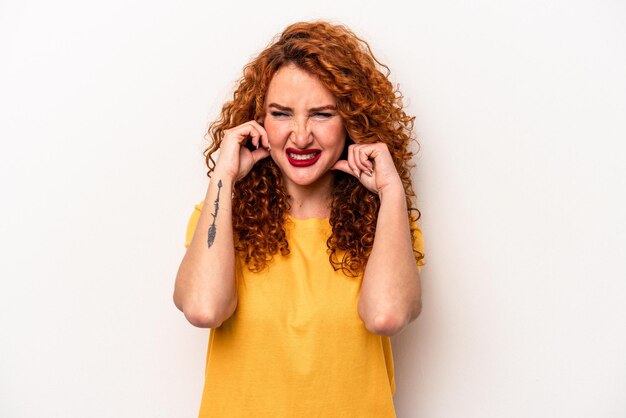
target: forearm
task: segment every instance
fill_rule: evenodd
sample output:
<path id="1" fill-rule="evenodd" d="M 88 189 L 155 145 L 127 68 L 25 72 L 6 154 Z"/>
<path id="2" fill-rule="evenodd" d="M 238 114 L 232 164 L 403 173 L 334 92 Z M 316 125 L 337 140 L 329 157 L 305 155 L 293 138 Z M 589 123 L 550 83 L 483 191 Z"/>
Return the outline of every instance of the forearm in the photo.
<path id="1" fill-rule="evenodd" d="M 174 296 L 174 302 L 192 324 L 201 327 L 217 327 L 233 313 L 236 307 L 237 295 L 235 278 L 234 243 L 232 225 L 232 178 L 214 171 L 193 238 L 177 272 Z"/>
<path id="2" fill-rule="evenodd" d="M 372 332 L 383 335 L 392 335 L 401 331 L 406 325 L 417 317 L 421 308 L 421 293 L 418 269 L 414 255 L 404 191 L 402 187 L 397 187 L 380 195 L 381 201 L 377 222 L 374 244 L 365 270 L 358 303 L 358 311 L 367 328 Z"/>

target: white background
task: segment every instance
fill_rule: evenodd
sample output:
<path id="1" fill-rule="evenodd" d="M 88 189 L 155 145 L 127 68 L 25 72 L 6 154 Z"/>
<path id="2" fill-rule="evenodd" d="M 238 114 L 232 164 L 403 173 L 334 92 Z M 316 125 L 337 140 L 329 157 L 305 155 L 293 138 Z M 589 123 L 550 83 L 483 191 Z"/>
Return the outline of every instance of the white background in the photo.
<path id="1" fill-rule="evenodd" d="M 0 416 L 9 417 L 195 417 L 199 408 L 208 331 L 191 327 L 171 303 L 175 275 L 184 252 L 183 242 L 188 215 L 205 194 L 207 181 L 202 153 L 205 130 L 231 92 L 244 64 L 289 23 L 323 17 L 345 24 L 370 42 L 375 54 L 392 69 L 392 79 L 404 93 L 421 145 L 414 176 L 426 245 L 427 266 L 423 269 L 424 309 L 420 319 L 393 339 L 397 371 L 396 407 L 399 417 L 449 418 L 530 417 L 626 417 L 626 167 L 624 155 L 626 136 L 626 5 L 616 1 L 417 1 L 411 8 L 397 2 L 270 2 L 148 1 L 110 0 L 105 2 L 0 0 L 0 240 Z"/>

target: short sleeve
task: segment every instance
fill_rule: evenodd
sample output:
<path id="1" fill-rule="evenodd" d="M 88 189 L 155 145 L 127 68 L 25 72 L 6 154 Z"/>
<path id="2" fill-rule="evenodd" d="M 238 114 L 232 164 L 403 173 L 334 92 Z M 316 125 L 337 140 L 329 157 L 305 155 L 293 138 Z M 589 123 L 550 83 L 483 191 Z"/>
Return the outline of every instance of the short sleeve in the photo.
<path id="1" fill-rule="evenodd" d="M 423 235 L 421 229 L 415 224 L 412 225 L 416 228 L 415 235 L 413 245 L 414 250 L 418 251 L 423 257 L 424 253 L 424 244 Z M 424 259 L 425 258 L 421 258 L 418 262 L 418 264 L 419 270 L 425 264 Z"/>
<path id="2" fill-rule="evenodd" d="M 191 242 L 195 232 L 199 219 L 201 211 L 203 207 L 204 201 L 203 201 L 195 205 L 194 209 L 190 216 L 187 227 L 186 233 L 185 248 L 188 248 Z"/>

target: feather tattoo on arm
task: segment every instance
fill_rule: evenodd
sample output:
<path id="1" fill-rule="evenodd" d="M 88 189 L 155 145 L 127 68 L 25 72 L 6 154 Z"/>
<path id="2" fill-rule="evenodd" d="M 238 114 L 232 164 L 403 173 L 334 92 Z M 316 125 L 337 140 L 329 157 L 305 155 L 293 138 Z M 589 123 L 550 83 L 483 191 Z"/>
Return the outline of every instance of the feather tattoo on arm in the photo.
<path id="1" fill-rule="evenodd" d="M 216 219 L 218 212 L 219 208 L 219 204 L 220 192 L 222 187 L 222 183 L 221 178 L 218 183 L 218 188 L 217 197 L 214 203 L 215 209 L 215 213 L 212 213 L 213 218 L 213 222 L 209 228 L 208 233 L 208 247 L 210 248 L 213 244 L 215 240 L 216 234 Z"/>

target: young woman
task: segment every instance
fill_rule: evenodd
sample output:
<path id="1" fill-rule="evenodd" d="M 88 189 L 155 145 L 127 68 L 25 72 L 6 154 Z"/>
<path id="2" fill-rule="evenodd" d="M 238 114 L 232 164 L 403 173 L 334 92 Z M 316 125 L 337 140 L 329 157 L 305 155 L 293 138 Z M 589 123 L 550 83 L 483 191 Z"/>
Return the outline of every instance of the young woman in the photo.
<path id="1" fill-rule="evenodd" d="M 208 130 L 213 143 L 205 152 L 210 182 L 204 202 L 197 205 L 188 225 L 186 253 L 175 280 L 174 302 L 192 325 L 211 328 L 200 417 L 395 417 L 392 395 L 395 389 L 393 363 L 389 337 L 399 332 L 418 316 L 421 306 L 419 267 L 423 262 L 423 247 L 408 164 L 412 154 L 407 148 L 412 139 L 413 118 L 404 113 L 401 96 L 388 79 L 388 69 L 374 58 L 368 45 L 345 27 L 324 22 L 293 23 L 246 67 L 232 99 L 224 105 L 219 119 Z"/>

